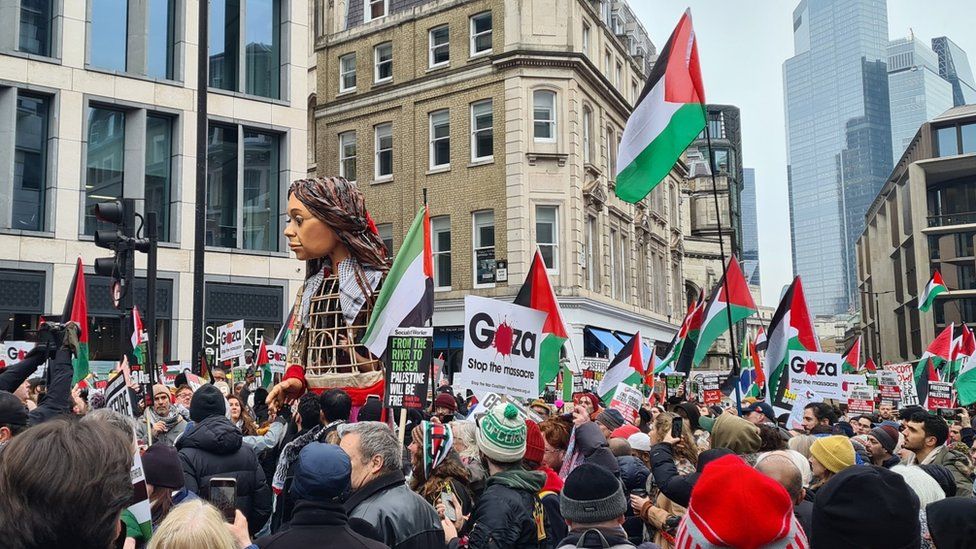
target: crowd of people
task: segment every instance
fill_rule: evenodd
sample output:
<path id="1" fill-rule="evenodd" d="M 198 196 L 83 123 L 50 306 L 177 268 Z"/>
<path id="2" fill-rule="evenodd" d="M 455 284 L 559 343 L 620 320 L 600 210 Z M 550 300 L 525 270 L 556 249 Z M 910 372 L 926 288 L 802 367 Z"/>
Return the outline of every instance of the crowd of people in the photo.
<path id="1" fill-rule="evenodd" d="M 140 417 L 128 417 L 106 408 L 99 392 L 71 393 L 70 363 L 77 344 L 70 327 L 58 345 L 40 345 L 26 359 L 0 372 L 0 541 L 9 549 L 72 548 L 224 549 L 329 547 L 414 549 L 441 548 L 786 548 L 976 548 L 976 500 L 973 496 L 974 433 L 968 410 L 958 409 L 951 415 L 881 404 L 877 413 L 855 415 L 824 402 L 806 405 L 800 426 L 788 426 L 766 401 L 748 399 L 739 406 L 707 406 L 678 399 L 655 405 L 646 402 L 632 421 L 590 392 L 577 393 L 571 402 L 540 398 L 529 402 L 501 402 L 486 410 L 445 384 L 434 392 L 429 410 L 410 410 L 402 430 L 376 398 L 354 410 L 350 396 L 340 388 L 305 395 L 279 410 L 266 406 L 267 392 L 249 378 L 236 384 L 221 370 L 196 390 L 178 380 L 174 386 L 155 385 Z M 152 534 L 141 528 L 132 510 L 134 457 L 140 456 L 151 510 Z M 36 366 L 49 360 L 43 391 L 29 380 Z M 220 506 L 217 482 L 234 485 L 234 502 Z"/>

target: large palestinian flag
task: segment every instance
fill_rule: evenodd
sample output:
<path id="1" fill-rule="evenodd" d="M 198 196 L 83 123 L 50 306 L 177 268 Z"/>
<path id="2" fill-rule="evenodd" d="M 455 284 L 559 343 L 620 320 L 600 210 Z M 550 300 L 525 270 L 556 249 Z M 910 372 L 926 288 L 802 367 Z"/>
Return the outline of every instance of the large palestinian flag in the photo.
<path id="1" fill-rule="evenodd" d="M 937 375 L 936 381 L 948 375 L 949 364 L 952 357 L 954 324 L 950 323 L 930 344 L 915 366 L 914 375 L 920 403 L 924 405 L 930 379 L 928 369 L 930 366 Z"/>
<path id="2" fill-rule="evenodd" d="M 433 309 L 433 265 L 429 214 L 426 204 L 418 213 L 410 227 L 389 271 L 378 296 L 362 343 L 376 357 L 382 356 L 386 349 L 388 339 L 393 330 L 400 327 L 426 327 L 431 320 Z"/>
<path id="3" fill-rule="evenodd" d="M 73 370 L 72 385 L 76 384 L 87 377 L 90 373 L 89 364 L 89 343 L 86 287 L 82 259 L 78 258 L 76 267 L 66 300 L 62 316 L 62 322 L 73 321 L 79 323 L 79 345 L 78 354 L 73 359 Z"/>
<path id="4" fill-rule="evenodd" d="M 856 374 L 860 368 L 860 358 L 861 338 L 859 335 L 851 345 L 849 349 L 842 355 L 842 373 L 849 374 Z"/>
<path id="5" fill-rule="evenodd" d="M 726 272 L 705 308 L 701 328 L 692 362 L 693 367 L 700 364 L 715 341 L 736 323 L 756 313 L 757 308 L 736 259 L 733 255 L 727 265 Z"/>
<path id="6" fill-rule="evenodd" d="M 767 332 L 767 345 L 765 359 L 765 371 L 768 384 L 768 394 L 771 402 L 779 402 L 788 382 L 787 364 L 790 350 L 820 351 L 820 346 L 802 288 L 801 278 L 797 276 L 788 288 L 774 314 Z"/>
<path id="7" fill-rule="evenodd" d="M 657 364 L 654 371 L 655 374 L 666 372 L 682 372 L 687 375 L 691 368 L 691 360 L 694 356 L 697 340 L 700 330 L 704 308 L 706 304 L 703 291 L 700 291 L 699 295 L 695 302 L 691 303 L 687 313 L 678 332 L 669 344 L 664 356 Z"/>
<path id="8" fill-rule="evenodd" d="M 704 94 L 695 35 L 690 11 L 686 11 L 665 45 L 649 75 L 643 91 L 627 123 L 619 146 L 616 179 L 616 195 L 627 202 L 636 203 L 649 193 L 665 178 L 684 151 L 705 126 Z"/>
<path id="9" fill-rule="evenodd" d="M 598 389 L 598 395 L 608 405 L 612 399 L 619 384 L 624 383 L 638 388 L 642 384 L 644 371 L 645 361 L 642 356 L 642 347 L 640 334 L 638 330 L 609 364 Z"/>
<path id="10" fill-rule="evenodd" d="M 547 313 L 547 317 L 543 327 L 543 338 L 539 348 L 539 372 L 540 394 L 544 391 L 545 385 L 553 380 L 560 371 L 560 354 L 564 343 L 568 338 L 568 331 L 552 286 L 540 251 L 537 249 L 525 280 L 514 301 L 515 304 Z M 563 383 L 572 383 L 572 373 L 568 367 L 563 369 Z"/>
<path id="11" fill-rule="evenodd" d="M 972 331 L 970 331 L 966 325 L 963 325 L 964 331 L 962 348 L 959 354 L 961 365 L 960 369 L 954 381 L 958 396 L 959 404 L 963 406 L 969 406 L 976 401 L 976 340 Z"/>
<path id="12" fill-rule="evenodd" d="M 918 301 L 918 309 L 923 312 L 928 312 L 931 308 L 937 295 L 949 291 L 943 280 L 939 271 L 936 270 L 924 290 Z"/>

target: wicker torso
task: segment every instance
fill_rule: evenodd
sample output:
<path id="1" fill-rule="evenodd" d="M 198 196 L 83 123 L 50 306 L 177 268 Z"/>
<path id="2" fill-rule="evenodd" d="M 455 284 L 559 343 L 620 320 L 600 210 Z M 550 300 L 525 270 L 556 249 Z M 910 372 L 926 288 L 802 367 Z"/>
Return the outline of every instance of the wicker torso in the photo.
<path id="1" fill-rule="evenodd" d="M 310 387 L 317 388 L 348 387 L 368 387 L 383 378 L 380 361 L 370 359 L 368 351 L 357 343 L 365 331 L 372 311 L 372 299 L 367 299 L 352 325 L 347 325 L 341 310 L 339 292 L 339 281 L 337 276 L 331 274 L 324 279 L 318 291 L 310 300 L 308 324 L 300 326 L 290 334 L 288 345 L 288 363 L 302 365 Z M 300 322 L 301 297 L 305 286 L 299 290 L 294 313 Z M 340 336 L 344 336 L 345 341 L 340 341 Z"/>

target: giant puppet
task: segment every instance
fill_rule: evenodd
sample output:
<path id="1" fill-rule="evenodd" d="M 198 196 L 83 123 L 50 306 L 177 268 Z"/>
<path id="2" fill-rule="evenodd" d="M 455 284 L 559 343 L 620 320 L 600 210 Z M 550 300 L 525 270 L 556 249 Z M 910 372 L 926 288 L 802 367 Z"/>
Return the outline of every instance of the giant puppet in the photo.
<path id="1" fill-rule="evenodd" d="M 269 392 L 268 403 L 275 410 L 284 402 L 292 401 L 308 390 L 318 393 L 334 388 L 341 388 L 351 395 L 355 407 L 360 407 L 371 393 L 383 397 L 383 375 L 381 361 L 358 343 L 366 329 L 380 285 L 388 269 L 385 248 L 366 209 L 363 195 L 356 185 L 338 177 L 295 180 L 289 188 L 286 226 L 284 232 L 291 250 L 298 259 L 306 261 L 306 279 L 296 298 L 287 345 L 287 368 L 282 380 Z"/>

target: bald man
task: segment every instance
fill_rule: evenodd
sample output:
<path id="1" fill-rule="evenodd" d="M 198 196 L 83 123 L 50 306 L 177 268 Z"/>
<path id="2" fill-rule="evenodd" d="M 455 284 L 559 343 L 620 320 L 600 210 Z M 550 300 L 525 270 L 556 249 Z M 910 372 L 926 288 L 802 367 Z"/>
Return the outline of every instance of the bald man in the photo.
<path id="1" fill-rule="evenodd" d="M 778 482 L 784 487 L 794 503 L 794 514 L 808 536 L 811 531 L 813 503 L 805 499 L 805 490 L 803 486 L 802 475 L 799 469 L 788 456 L 780 452 L 773 452 L 763 457 L 756 467 L 758 471 Z"/>

